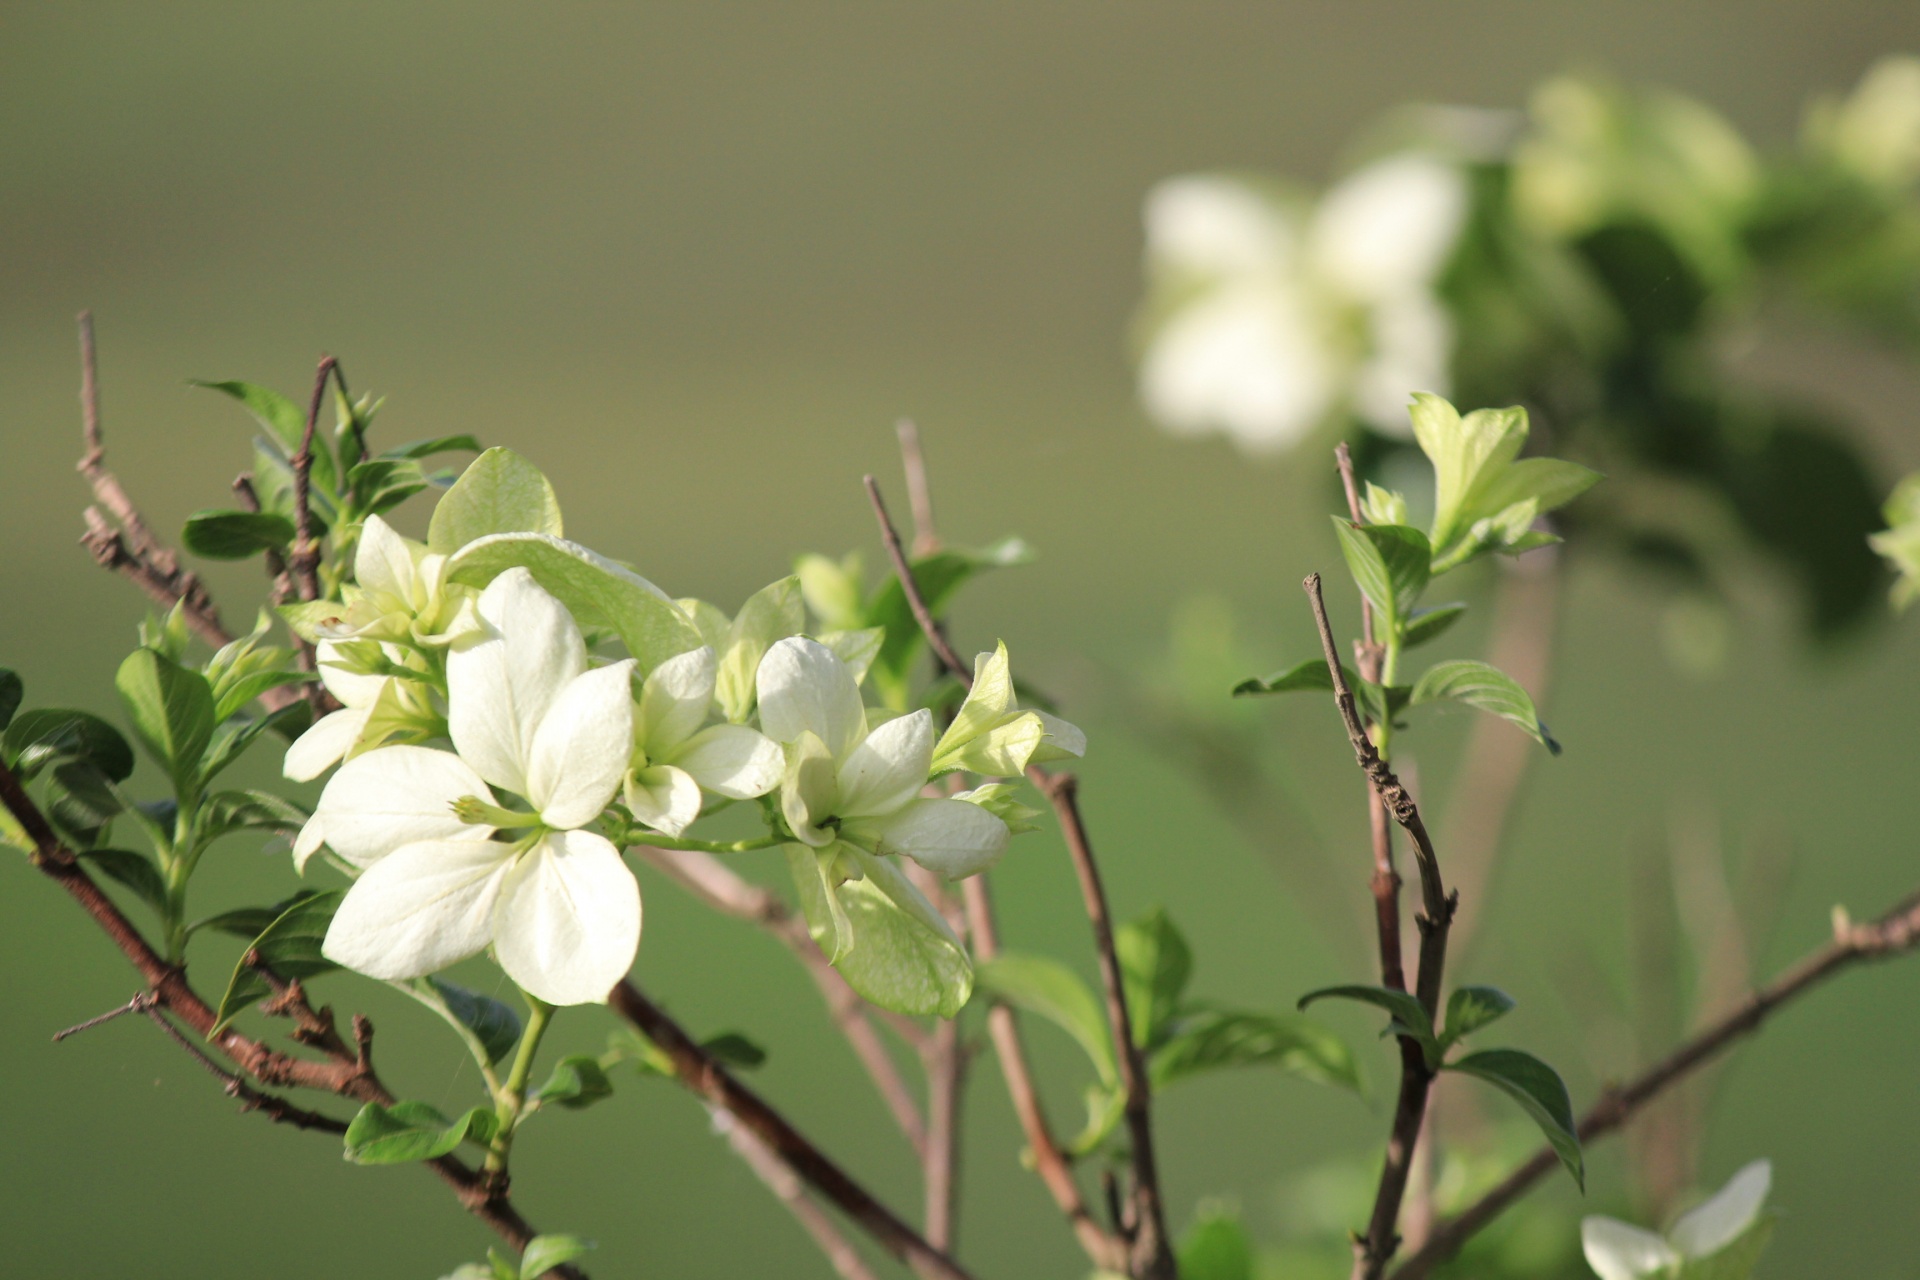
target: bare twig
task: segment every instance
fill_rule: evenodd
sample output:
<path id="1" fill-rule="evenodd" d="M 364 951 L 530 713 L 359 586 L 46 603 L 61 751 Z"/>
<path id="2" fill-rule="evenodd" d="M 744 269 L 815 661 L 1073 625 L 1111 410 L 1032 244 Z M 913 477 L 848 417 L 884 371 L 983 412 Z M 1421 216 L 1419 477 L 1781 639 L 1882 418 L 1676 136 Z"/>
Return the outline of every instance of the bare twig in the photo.
<path id="1" fill-rule="evenodd" d="M 184 970 L 167 964 L 80 865 L 74 854 L 62 845 L 12 770 L 0 763 L 0 801 L 35 844 L 29 861 L 58 885 L 97 923 L 145 980 L 153 1013 L 165 1009 L 248 1076 L 266 1086 L 290 1086 L 328 1092 L 363 1103 L 391 1104 L 396 1100 L 373 1072 L 370 1057 L 371 1026 L 362 1018 L 355 1018 L 355 1049 L 329 1053 L 329 1062 L 292 1057 L 242 1034 L 230 1025 L 215 1033 L 216 1013 L 188 983 Z M 516 1250 L 523 1250 L 536 1233 L 510 1202 L 503 1185 L 450 1155 L 427 1163 L 453 1189 L 462 1206 L 489 1225 Z M 569 1266 L 554 1273 L 579 1280 L 581 1272 Z"/>
<path id="2" fill-rule="evenodd" d="M 318 417 L 328 383 L 338 364 L 332 356 L 323 356 L 318 363 L 300 449 L 291 460 L 295 508 L 295 537 L 289 558 L 289 566 L 300 601 L 312 601 L 319 597 L 318 567 L 320 554 L 318 541 L 314 534 L 310 487 L 314 440 Z"/>
<path id="3" fill-rule="evenodd" d="M 153 996 L 143 991 L 136 994 L 125 1004 L 54 1033 L 51 1039 L 56 1043 L 92 1029 L 130 1013 L 142 1013 L 153 1007 Z"/>
<path id="4" fill-rule="evenodd" d="M 76 468 L 87 480 L 98 505 L 84 510 L 87 531 L 80 539 L 101 566 L 127 576 L 156 603 L 167 609 L 179 604 L 189 626 L 208 643 L 217 647 L 232 641 L 202 580 L 181 566 L 177 553 L 154 535 L 115 474 L 106 467 L 99 404 L 97 362 L 91 313 L 82 311 L 78 318 L 82 364 L 81 402 L 84 452 Z"/>
<path id="5" fill-rule="evenodd" d="M 680 1082 L 715 1107 L 728 1112 L 798 1176 L 831 1202 L 885 1249 L 925 1280 L 971 1280 L 969 1274 L 873 1197 L 753 1091 L 735 1079 L 632 983 L 624 980 L 609 993 L 609 1004 L 664 1052 Z"/>
<path id="6" fill-rule="evenodd" d="M 878 1280 L 872 1270 L 826 1212 L 808 1196 L 802 1180 L 758 1137 L 722 1108 L 708 1107 L 716 1129 L 723 1134 L 734 1151 L 786 1207 L 821 1250 L 842 1280 Z"/>
<path id="7" fill-rule="evenodd" d="M 927 469 L 916 424 L 911 419 L 901 418 L 896 425 L 915 533 L 913 549 L 916 556 L 926 556 L 938 550 L 940 543 L 937 535 Z"/>
<path id="8" fill-rule="evenodd" d="M 1412 839 L 1420 877 L 1423 908 L 1416 921 L 1421 937 L 1415 992 L 1431 1025 L 1438 1008 L 1443 983 L 1448 933 L 1457 898 L 1446 892 L 1433 845 L 1411 794 L 1381 758 L 1364 729 L 1345 678 L 1323 600 L 1319 574 L 1311 574 L 1304 581 L 1334 688 L 1336 704 L 1359 764 L 1383 804 Z M 1434 1076 L 1416 1042 L 1403 1035 L 1401 1084 L 1384 1164 L 1368 1228 L 1355 1245 L 1354 1280 L 1378 1280 L 1398 1246 L 1397 1223 Z"/>
<path id="9" fill-rule="evenodd" d="M 1585 1144 L 1619 1129 L 1649 1102 L 1742 1039 L 1758 1030 L 1776 1010 L 1838 973 L 1857 964 L 1907 953 L 1920 946 L 1920 894 L 1915 894 L 1870 924 L 1855 924 L 1837 913 L 1832 941 L 1799 960 L 1722 1017 L 1625 1084 L 1608 1088 L 1577 1125 L 1580 1139 Z M 1410 1256 L 1393 1274 L 1393 1280 L 1422 1280 L 1459 1251 L 1460 1247 L 1559 1164 L 1551 1149 L 1543 1149 L 1463 1212 L 1437 1226 L 1424 1247 Z"/>
<path id="10" fill-rule="evenodd" d="M 277 1095 L 263 1093 L 250 1087 L 240 1076 L 223 1068 L 177 1029 L 149 999 L 143 1010 L 147 1017 L 194 1060 L 223 1084 L 225 1094 L 242 1102 L 242 1112 L 260 1111 L 274 1122 L 287 1124 L 295 1128 L 342 1134 L 347 1132 L 349 1124 L 334 1117 L 299 1107 Z"/>
<path id="11" fill-rule="evenodd" d="M 1151 1124 L 1150 1089 L 1142 1053 L 1134 1041 L 1103 883 L 1077 801 L 1077 781 L 1072 774 L 1054 774 L 1030 765 L 1026 775 L 1052 803 L 1082 890 L 1083 904 L 1093 929 L 1096 953 L 1103 980 L 1130 1141 L 1129 1154 L 1133 1176 L 1132 1197 L 1136 1227 L 1128 1269 L 1139 1280 L 1162 1280 L 1177 1274 L 1166 1226 Z M 971 688 L 972 674 L 942 633 L 918 585 L 873 476 L 863 478 L 888 553 L 911 612 L 940 661 L 966 687 Z"/>

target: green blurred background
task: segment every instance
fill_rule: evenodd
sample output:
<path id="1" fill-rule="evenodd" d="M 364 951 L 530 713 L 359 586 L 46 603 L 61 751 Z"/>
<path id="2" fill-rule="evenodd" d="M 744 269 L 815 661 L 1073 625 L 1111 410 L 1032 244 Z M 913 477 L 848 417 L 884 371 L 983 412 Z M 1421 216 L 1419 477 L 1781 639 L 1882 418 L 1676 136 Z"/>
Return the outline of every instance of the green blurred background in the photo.
<path id="1" fill-rule="evenodd" d="M 1848 87 L 1878 53 L 1920 48 L 1920 11 L 1905 3 L 1336 5 L 8 5 L 0 25 L 0 660 L 26 673 L 30 700 L 112 712 L 109 679 L 144 605 L 81 551 L 73 313 L 98 315 L 110 459 L 163 530 L 223 498 L 246 459 L 247 422 L 184 378 L 238 376 L 296 390 L 322 349 L 340 356 L 356 388 L 385 393 L 388 442 L 466 430 L 531 454 L 555 479 L 573 533 L 674 590 L 734 605 L 802 551 L 874 547 L 857 477 L 875 470 L 899 493 L 891 423 L 909 413 L 926 435 L 944 533 L 961 542 L 1021 532 L 1043 558 L 973 589 L 954 628 L 969 643 L 996 636 L 1094 732 L 1084 792 L 1122 914 L 1165 903 L 1196 940 L 1203 994 L 1267 1008 L 1350 973 L 1256 854 L 1128 724 L 1119 691 L 1160 663 L 1171 608 L 1197 591 L 1225 596 L 1251 621 L 1264 669 L 1310 651 L 1298 576 L 1336 564 L 1319 461 L 1265 465 L 1154 434 L 1133 403 L 1124 332 L 1138 291 L 1139 198 L 1158 177 L 1203 167 L 1260 167 L 1323 178 L 1359 125 L 1407 98 L 1512 107 L 1547 73 L 1591 66 L 1701 96 L 1762 142 L 1788 137 L 1809 92 Z M 1678 674 L 1662 652 L 1660 601 L 1620 570 L 1575 559 L 1549 719 L 1570 750 L 1532 774 L 1481 944 L 1458 977 L 1501 983 L 1522 1000 L 1512 1034 L 1566 1067 L 1577 1101 L 1598 1088 L 1577 1047 L 1590 1029 L 1557 975 L 1584 965 L 1622 981 L 1629 855 L 1688 807 L 1718 811 L 1731 836 L 1789 840 L 1799 857 L 1763 971 L 1819 941 L 1835 901 L 1868 914 L 1920 881 L 1901 766 L 1920 744 L 1915 624 L 1890 624 L 1833 652 L 1808 653 L 1767 581 L 1749 581 L 1726 666 L 1710 680 Z M 419 1170 L 350 1168 L 330 1141 L 248 1120 L 151 1028 L 125 1021 L 55 1047 L 50 1032 L 125 999 L 135 980 L 82 917 L 17 859 L 0 864 L 1 1221 L 9 1276 L 433 1276 L 482 1251 L 486 1236 Z M 1732 1071 L 1709 1130 L 1704 1178 L 1769 1154 L 1785 1220 L 1766 1274 L 1915 1277 L 1920 964 L 1861 973 L 1789 1012 Z M 536 1223 L 598 1239 L 597 1276 L 827 1275 L 810 1246 L 678 1091 L 657 1081 L 528 1130 L 515 1184 Z M 640 976 L 698 1030 L 743 1029 L 770 1047 L 763 1087 L 860 1174 L 913 1207 L 911 1163 L 799 971 L 774 945 L 650 880 Z M 1159 1110 L 1174 1218 L 1224 1196 L 1269 1238 L 1286 1218 L 1289 1176 L 1379 1139 L 1384 1112 L 1290 1079 L 1244 1074 L 1187 1085 Z M 1085 1269 L 1030 1174 L 996 1076 L 984 1061 L 970 1093 L 962 1249 L 982 1276 L 1074 1276 Z M 1813 335 L 1755 361 L 1756 372 L 1848 406 L 1886 483 L 1920 462 L 1920 379 L 1891 358 Z M 1088 963 L 1070 875 L 1049 835 L 1025 838 L 996 879 L 1010 941 Z M 322 992 L 376 1016 L 388 1078 L 403 1094 L 451 1105 L 474 1083 L 421 1016 L 338 979 Z M 1330 713 L 1274 705 L 1319 824 L 1358 836 L 1359 789 Z M 235 840 L 195 888 L 208 906 L 284 892 L 287 864 Z M 1076 1114 L 1074 1050 L 1042 1031 L 1033 1036 L 1064 1125 Z M 1434 795 L 1462 734 L 1455 722 L 1416 744 Z M 235 623 L 260 585 L 249 570 L 208 572 Z M 561 1040 L 592 1048 L 606 1029 L 590 1011 L 562 1020 Z M 1365 1018 L 1346 1019 L 1376 1081 L 1390 1070 Z M 1620 1202 L 1620 1164 L 1596 1155 L 1594 1202 Z"/>

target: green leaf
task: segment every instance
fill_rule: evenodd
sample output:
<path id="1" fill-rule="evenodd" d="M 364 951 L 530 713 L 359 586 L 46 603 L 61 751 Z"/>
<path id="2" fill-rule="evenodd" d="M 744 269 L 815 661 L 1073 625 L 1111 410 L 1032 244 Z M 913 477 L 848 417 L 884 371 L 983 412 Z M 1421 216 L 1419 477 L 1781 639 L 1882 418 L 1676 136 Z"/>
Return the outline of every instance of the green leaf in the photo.
<path id="1" fill-rule="evenodd" d="M 1672 1280 L 1750 1280 L 1762 1255 L 1770 1241 L 1778 1221 L 1778 1214 L 1763 1211 L 1747 1229 L 1724 1247 L 1705 1257 L 1684 1259 Z"/>
<path id="2" fill-rule="evenodd" d="M 189 551 L 208 559 L 242 560 L 267 550 L 282 550 L 290 546 L 297 533 L 293 522 L 285 516 L 269 512 L 252 512 L 237 510 L 203 510 L 188 516 L 181 539 Z"/>
<path id="3" fill-rule="evenodd" d="M 1467 607 L 1464 603 L 1450 603 L 1416 611 L 1406 623 L 1403 633 L 1403 644 L 1410 648 L 1430 642 L 1451 628 L 1463 615 Z"/>
<path id="4" fill-rule="evenodd" d="M 1392 627 L 1411 614 L 1430 576 L 1431 549 L 1423 532 L 1404 525 L 1356 525 L 1343 517 L 1335 516 L 1333 521 L 1347 565 L 1361 591 Z"/>
<path id="5" fill-rule="evenodd" d="M 1250 678 L 1233 687 L 1232 695 L 1237 697 L 1301 691 L 1331 692 L 1334 686 L 1328 666 L 1324 661 L 1315 659 L 1302 662 L 1263 678 Z M 1342 666 L 1350 688 L 1358 686 L 1358 676 Z"/>
<path id="6" fill-rule="evenodd" d="M 293 739 L 311 723 L 311 706 L 302 700 L 290 703 L 264 716 L 251 717 L 236 715 L 219 724 L 205 753 L 200 773 L 202 783 L 210 780 L 230 765 L 262 734 L 270 730 L 279 730 L 284 738 Z"/>
<path id="7" fill-rule="evenodd" d="M 976 977 L 982 990 L 1001 1002 L 1047 1019 L 1067 1032 L 1086 1052 L 1103 1084 L 1114 1086 L 1119 1079 L 1106 1017 L 1096 996 L 1074 972 L 1056 960 L 1036 954 L 1006 953 L 979 966 Z"/>
<path id="8" fill-rule="evenodd" d="M 435 553 L 450 554 L 481 538 L 504 533 L 536 533 L 558 538 L 564 534 L 559 504 L 549 481 L 532 463 L 507 448 L 495 447 L 478 456 L 437 504 L 430 520 L 428 546 Z"/>
<path id="9" fill-rule="evenodd" d="M 384 459 L 419 459 L 442 453 L 458 451 L 480 453 L 483 448 L 475 436 L 468 434 L 456 434 L 406 443 L 384 451 L 379 456 Z"/>
<path id="10" fill-rule="evenodd" d="M 546 1083 L 536 1092 L 535 1099 L 542 1104 L 556 1104 L 569 1109 L 582 1109 L 612 1095 L 612 1086 L 598 1060 L 590 1055 L 572 1055 L 559 1060 Z"/>
<path id="11" fill-rule="evenodd" d="M 1447 1064 L 1443 1068 L 1487 1081 L 1511 1096 L 1536 1123 L 1569 1172 L 1584 1191 L 1584 1163 L 1568 1092 L 1559 1075 L 1548 1065 L 1532 1055 L 1516 1049 L 1491 1049 L 1474 1053 Z"/>
<path id="12" fill-rule="evenodd" d="M 768 1056 L 765 1048 L 738 1032 L 726 1032 L 715 1036 L 703 1042 L 701 1047 L 708 1054 L 725 1065 L 738 1069 L 754 1069 L 764 1064 Z"/>
<path id="13" fill-rule="evenodd" d="M 1123 986 L 1135 1044 L 1143 1048 L 1156 1044 L 1174 1014 L 1192 973 L 1192 953 L 1164 910 L 1157 909 L 1146 916 L 1122 926 L 1114 935 L 1114 947 L 1122 972 Z"/>
<path id="14" fill-rule="evenodd" d="M 403 1100 L 390 1106 L 369 1102 L 350 1123 L 345 1138 L 345 1159 L 359 1165 L 388 1165 L 435 1159 L 452 1153 L 464 1140 L 489 1143 L 497 1130 L 497 1118 L 491 1109 L 476 1107 L 452 1122 L 429 1104 Z"/>
<path id="15" fill-rule="evenodd" d="M 1410 415 L 1416 439 L 1434 467 L 1436 480 L 1436 508 L 1431 540 L 1434 549 L 1446 549 L 1477 513 L 1476 498 L 1485 485 L 1516 457 L 1526 438 L 1528 426 L 1524 408 L 1480 409 L 1463 417 L 1443 397 L 1416 392 Z"/>
<path id="16" fill-rule="evenodd" d="M 225 993 L 216 1009 L 216 1021 L 207 1038 L 212 1039 L 245 1008 L 269 994 L 270 987 L 248 963 L 250 955 L 283 978 L 307 978 L 339 967 L 322 954 L 321 947 L 328 926 L 344 895 L 344 891 L 308 892 L 288 900 L 237 961 Z"/>
<path id="17" fill-rule="evenodd" d="M 897 577 L 888 577 L 867 605 L 867 625 L 884 627 L 885 637 L 868 676 L 884 704 L 896 710 L 907 710 L 910 668 L 926 644 Z M 929 609 L 937 615 L 964 583 L 983 570 L 1027 563 L 1033 554 L 1024 540 L 1011 536 L 980 550 L 950 548 L 912 561 L 913 578 Z"/>
<path id="18" fill-rule="evenodd" d="M 564 604 L 583 627 L 610 627 L 645 672 L 671 657 L 700 647 L 704 643 L 692 621 L 652 583 L 583 547 L 544 534 L 522 533 L 485 537 L 463 548 L 449 563 L 449 580 L 482 588 L 507 568 L 525 567 L 542 586 Z"/>
<path id="19" fill-rule="evenodd" d="M 1172 1024 L 1165 1042 L 1149 1059 L 1149 1073 L 1155 1089 L 1210 1070 L 1269 1064 L 1309 1080 L 1360 1090 L 1359 1070 L 1349 1046 L 1317 1021 L 1302 1016 L 1231 1012 L 1201 1009 L 1185 1013 Z"/>
<path id="20" fill-rule="evenodd" d="M 1346 999 L 1374 1005 L 1390 1013 L 1394 1021 L 1393 1033 L 1412 1037 L 1420 1046 L 1430 1066 L 1437 1066 L 1440 1058 L 1440 1047 L 1432 1032 L 1430 1015 L 1418 999 L 1410 993 L 1378 986 L 1342 985 L 1315 990 L 1301 997 L 1296 1005 L 1301 1011 L 1316 1001 L 1327 998 Z"/>
<path id="21" fill-rule="evenodd" d="M 1180 1280 L 1255 1280 L 1255 1251 L 1245 1229 L 1235 1216 L 1215 1211 L 1200 1217 L 1180 1240 L 1176 1252 Z"/>
<path id="22" fill-rule="evenodd" d="M 153 758 L 170 772 L 180 790 L 189 790 L 215 725 L 213 699 L 209 684 L 200 673 L 186 669 L 150 649 L 138 649 L 125 660 L 115 678 L 124 709 L 138 739 Z"/>
<path id="23" fill-rule="evenodd" d="M 573 1235 L 538 1235 L 529 1242 L 523 1255 L 518 1275 L 520 1280 L 535 1280 L 550 1270 L 582 1257 L 596 1246 Z"/>
<path id="24" fill-rule="evenodd" d="M 29 710 L 13 719 L 0 743 L 14 768 L 25 777 L 31 777 L 52 762 L 68 759 L 86 760 L 113 782 L 125 781 L 134 769 L 134 755 L 125 738 L 111 724 L 85 711 L 59 708 Z"/>
<path id="25" fill-rule="evenodd" d="M 1602 478 L 1599 473 L 1574 462 L 1547 457 L 1521 459 L 1509 465 L 1480 493 L 1475 495 L 1475 515 L 1479 517 L 1494 515 L 1516 505 L 1532 502 L 1536 514 L 1543 514 L 1566 504 L 1592 487 Z"/>
<path id="26" fill-rule="evenodd" d="M 55 766 L 46 786 L 47 814 L 57 830 L 77 849 L 87 849 L 98 843 L 110 821 L 124 810 L 123 798 L 112 783 L 92 763 L 82 760 L 65 760 Z"/>
<path id="27" fill-rule="evenodd" d="M 281 394 L 268 388 L 242 381 L 215 381 L 189 380 L 191 385 L 222 392 L 239 402 L 269 434 L 288 460 L 297 455 L 302 446 L 306 420 L 305 411 Z M 338 475 L 332 453 L 321 431 L 316 429 L 313 440 L 313 461 L 309 476 L 312 485 L 330 498 L 338 493 Z M 256 468 L 256 484 L 261 472 Z"/>
<path id="28" fill-rule="evenodd" d="M 0 668 L 0 732 L 6 731 L 24 696 L 24 686 L 21 677 L 11 668 Z"/>
<path id="29" fill-rule="evenodd" d="M 489 1062 L 497 1064 L 505 1059 L 518 1042 L 522 1031 L 521 1018 L 504 1002 L 436 977 L 422 979 L 447 1015 L 471 1032 L 487 1054 Z"/>
<path id="30" fill-rule="evenodd" d="M 92 865 L 110 878 L 128 888 L 156 912 L 165 913 L 166 891 L 161 874 L 150 858 L 137 852 L 120 849 L 84 850 L 78 855 L 87 863 Z"/>
<path id="31" fill-rule="evenodd" d="M 1463 986 L 1452 992 L 1447 1005 L 1443 1031 L 1440 1038 L 1443 1049 L 1503 1016 L 1516 1006 L 1513 998 L 1497 988 L 1489 986 Z"/>
<path id="32" fill-rule="evenodd" d="M 941 915 L 898 869 L 897 859 L 876 857 L 852 846 L 846 846 L 866 878 L 841 885 L 834 893 L 849 927 L 852 945 L 835 965 L 851 986 L 869 1001 L 898 1013 L 953 1018 L 971 997 L 975 976 L 971 962 Z"/>
<path id="33" fill-rule="evenodd" d="M 1411 700 L 1413 706 L 1440 700 L 1458 701 L 1503 718 L 1518 726 L 1558 756 L 1562 749 L 1538 717 L 1531 698 L 1519 684 L 1489 664 L 1475 660 L 1454 660 L 1436 664 L 1422 675 L 1413 688 Z"/>
<path id="34" fill-rule="evenodd" d="M 726 642 L 716 650 L 719 659 L 715 687 L 715 700 L 729 721 L 742 724 L 751 713 L 756 695 L 755 680 L 760 662 L 772 644 L 805 631 L 805 609 L 798 576 L 787 576 L 750 595 L 729 625 Z"/>

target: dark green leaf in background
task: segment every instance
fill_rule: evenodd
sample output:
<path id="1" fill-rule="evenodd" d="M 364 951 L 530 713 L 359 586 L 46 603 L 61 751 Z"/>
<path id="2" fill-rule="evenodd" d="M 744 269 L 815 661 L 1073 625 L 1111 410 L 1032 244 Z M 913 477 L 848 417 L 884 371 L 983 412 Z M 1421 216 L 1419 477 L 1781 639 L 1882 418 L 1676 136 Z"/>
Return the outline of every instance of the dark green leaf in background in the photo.
<path id="1" fill-rule="evenodd" d="M 1516 1101 L 1541 1130 L 1567 1170 L 1584 1191 L 1584 1162 L 1568 1092 L 1557 1072 L 1535 1056 L 1516 1049 L 1493 1049 L 1476 1052 L 1446 1065 L 1445 1069 L 1477 1077 L 1494 1085 Z"/>

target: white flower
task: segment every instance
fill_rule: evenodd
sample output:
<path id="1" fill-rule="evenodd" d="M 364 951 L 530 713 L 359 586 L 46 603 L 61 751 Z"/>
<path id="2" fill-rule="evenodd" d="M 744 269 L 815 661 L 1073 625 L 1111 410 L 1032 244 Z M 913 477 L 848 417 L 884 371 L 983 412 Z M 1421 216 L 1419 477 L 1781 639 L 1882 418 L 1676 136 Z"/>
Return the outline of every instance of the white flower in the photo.
<path id="1" fill-rule="evenodd" d="M 625 799 L 636 820 L 669 835 L 679 835 L 700 815 L 702 788 L 735 800 L 764 795 L 780 784 L 783 767 L 781 748 L 759 732 L 740 724 L 705 725 L 714 700 L 719 661 L 712 647 L 702 647 L 661 663 L 646 677 L 634 726 L 635 737 L 632 767 L 625 780 Z"/>
<path id="2" fill-rule="evenodd" d="M 1446 389 L 1453 338 L 1450 320 L 1432 287 L 1457 242 L 1467 210 L 1467 185 L 1455 165 L 1410 152 L 1367 165 L 1330 189 L 1309 218 L 1248 182 L 1221 176 L 1189 176 L 1159 184 L 1146 203 L 1148 253 L 1161 313 L 1141 362 L 1141 394 L 1150 414 L 1176 434 L 1226 433 L 1251 452 L 1283 452 L 1345 404 L 1379 429 L 1406 434 L 1405 405 L 1411 391 Z"/>
<path id="3" fill-rule="evenodd" d="M 393 980 L 424 976 L 492 945 L 503 968 L 525 991 L 552 1004 L 599 1002 L 633 962 L 641 929 L 639 886 L 610 841 L 580 828 L 598 818 L 619 787 L 632 745 L 631 660 L 591 669 L 579 629 L 565 609 L 521 568 L 501 573 L 479 598 L 479 634 L 463 637 L 448 655 L 449 727 L 456 754 L 410 746 L 385 747 L 353 758 L 333 777 L 294 852 L 303 863 L 323 838 L 341 858 L 364 869 L 335 916 L 322 949 L 330 959 L 370 976 Z M 514 813 L 497 805 L 488 784 L 526 799 L 532 812 Z"/>
<path id="4" fill-rule="evenodd" d="M 1582 1220 L 1582 1242 L 1586 1261 L 1600 1280 L 1632 1280 L 1676 1274 L 1684 1264 L 1720 1253 L 1748 1233 L 1759 1220 L 1771 1183 L 1771 1163 L 1764 1159 L 1751 1162 L 1735 1173 L 1717 1194 L 1676 1221 L 1665 1237 L 1611 1218 L 1595 1215 Z"/>
<path id="5" fill-rule="evenodd" d="M 341 709 L 322 717 L 287 748 L 282 773 L 292 781 L 310 781 L 351 754 L 367 740 L 388 738 L 403 718 L 424 716 L 418 682 L 352 670 L 339 642 L 322 639 L 317 646 L 317 665 L 322 684 L 341 704 Z M 407 650 L 390 642 L 378 644 L 383 658 L 398 665 L 407 662 Z"/>
<path id="6" fill-rule="evenodd" d="M 963 800 L 920 796 L 933 764 L 934 735 L 931 713 L 924 709 L 871 727 L 851 670 L 824 645 L 795 636 L 771 646 L 756 676 L 761 723 L 767 735 L 785 746 L 786 769 L 781 791 L 782 811 L 797 840 L 824 854 L 843 841 L 876 854 L 903 854 L 951 879 L 964 878 L 989 868 L 1004 854 L 1010 834 L 1005 823 L 978 805 Z"/>
<path id="7" fill-rule="evenodd" d="M 343 589 L 343 606 L 336 615 L 318 623 L 318 634 L 337 639 L 359 637 L 434 645 L 448 644 L 460 603 L 470 595 L 469 589 L 450 586 L 447 581 L 448 556 L 431 552 L 426 545 L 403 537 L 378 516 L 369 516 L 362 526 L 355 555 L 354 584 Z"/>
<path id="8" fill-rule="evenodd" d="M 1001 641 L 993 654 L 977 654 L 973 684 L 954 719 L 933 749 L 931 769 L 935 773 L 964 770 L 987 776 L 1018 777 L 1029 764 L 1085 755 L 1086 737 L 1076 725 L 1043 712 L 1022 709 L 1018 706 L 1006 646 Z"/>

